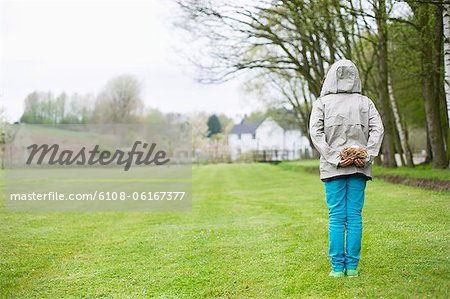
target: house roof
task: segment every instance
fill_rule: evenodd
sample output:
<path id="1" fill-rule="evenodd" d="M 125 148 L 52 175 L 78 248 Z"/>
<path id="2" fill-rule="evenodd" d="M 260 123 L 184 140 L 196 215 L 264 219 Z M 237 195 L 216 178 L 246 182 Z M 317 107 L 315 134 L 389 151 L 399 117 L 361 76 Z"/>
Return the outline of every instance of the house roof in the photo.
<path id="1" fill-rule="evenodd" d="M 238 124 L 234 125 L 234 126 L 230 132 L 230 134 L 253 134 L 259 126 L 265 119 L 266 118 L 262 118 L 255 120 L 250 120 L 246 117 Z"/>
<path id="2" fill-rule="evenodd" d="M 240 123 L 235 125 L 231 130 L 229 134 L 254 134 L 263 121 L 267 119 L 267 117 L 261 117 L 257 119 L 251 120 L 246 117 L 244 117 Z M 293 110 L 284 109 L 279 111 L 279 115 L 275 115 L 271 118 L 280 126 L 286 131 L 293 130 L 299 130 L 298 124 L 294 123 L 295 116 Z"/>
<path id="3" fill-rule="evenodd" d="M 271 115 L 275 122 L 282 127 L 285 131 L 294 130 L 299 130 L 299 126 L 295 111 L 292 109 L 280 108 L 271 111 Z"/>

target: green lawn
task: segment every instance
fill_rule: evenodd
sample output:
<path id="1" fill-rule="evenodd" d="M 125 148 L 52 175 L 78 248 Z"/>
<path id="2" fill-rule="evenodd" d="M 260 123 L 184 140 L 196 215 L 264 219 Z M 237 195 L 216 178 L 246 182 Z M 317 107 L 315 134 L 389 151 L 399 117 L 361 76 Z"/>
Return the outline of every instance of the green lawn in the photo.
<path id="1" fill-rule="evenodd" d="M 264 164 L 237 164 L 233 165 L 211 165 L 194 167 L 193 187 L 194 195 L 192 212 L 161 213 L 16 213 L 0 212 L 0 298 L 209 298 L 213 297 L 236 298 L 280 298 L 331 297 L 414 298 L 433 297 L 448 298 L 450 289 L 449 194 L 396 185 L 377 180 L 368 183 L 364 213 L 364 226 L 362 259 L 360 265 L 361 277 L 352 279 L 332 279 L 327 276 L 330 269 L 327 253 L 327 214 L 322 183 L 316 175 L 301 170 L 287 171 L 281 167 Z"/>

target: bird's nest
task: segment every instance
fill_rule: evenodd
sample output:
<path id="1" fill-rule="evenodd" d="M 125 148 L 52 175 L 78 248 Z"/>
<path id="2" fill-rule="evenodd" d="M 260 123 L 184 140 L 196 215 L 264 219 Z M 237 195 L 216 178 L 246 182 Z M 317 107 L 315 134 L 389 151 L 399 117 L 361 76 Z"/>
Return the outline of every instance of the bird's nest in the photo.
<path id="1" fill-rule="evenodd" d="M 351 160 L 358 159 L 364 159 L 368 157 L 368 154 L 366 149 L 361 147 L 355 146 L 351 146 L 353 147 L 346 147 L 344 148 L 340 151 L 340 155 L 341 159 L 345 160 L 346 159 L 353 159 Z"/>

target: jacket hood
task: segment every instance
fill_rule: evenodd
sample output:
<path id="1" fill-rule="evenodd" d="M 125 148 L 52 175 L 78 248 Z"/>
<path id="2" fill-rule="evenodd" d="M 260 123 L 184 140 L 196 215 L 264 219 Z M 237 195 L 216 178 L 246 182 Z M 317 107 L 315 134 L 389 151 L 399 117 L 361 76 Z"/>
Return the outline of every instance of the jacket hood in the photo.
<path id="1" fill-rule="evenodd" d="M 361 93 L 361 83 L 358 71 L 354 63 L 350 60 L 342 59 L 344 60 L 339 60 L 333 64 L 326 75 L 322 88 L 320 96 L 324 96 L 328 94 L 347 93 Z"/>

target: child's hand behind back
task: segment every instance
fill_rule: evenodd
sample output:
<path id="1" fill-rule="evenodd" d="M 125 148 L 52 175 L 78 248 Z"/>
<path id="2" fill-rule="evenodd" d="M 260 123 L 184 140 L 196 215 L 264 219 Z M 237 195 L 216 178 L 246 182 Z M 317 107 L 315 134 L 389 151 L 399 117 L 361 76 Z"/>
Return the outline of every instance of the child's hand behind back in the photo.
<path id="1" fill-rule="evenodd" d="M 365 165 L 365 161 L 362 159 L 356 159 L 355 158 L 354 163 L 357 167 L 364 167 Z"/>
<path id="2" fill-rule="evenodd" d="M 346 167 L 352 164 L 353 164 L 353 159 L 344 159 L 339 162 L 339 166 L 344 167 Z"/>

